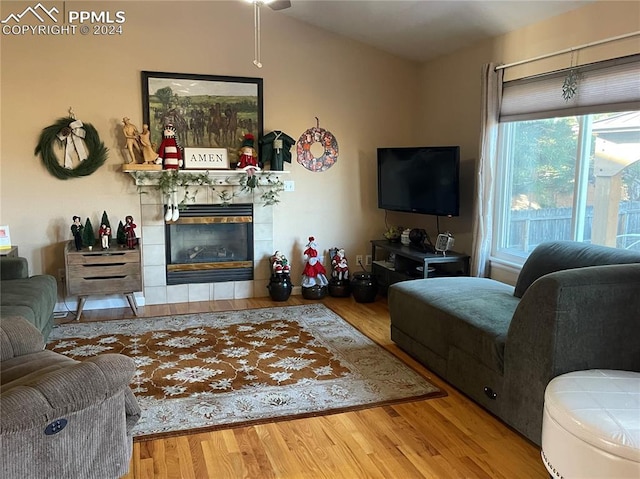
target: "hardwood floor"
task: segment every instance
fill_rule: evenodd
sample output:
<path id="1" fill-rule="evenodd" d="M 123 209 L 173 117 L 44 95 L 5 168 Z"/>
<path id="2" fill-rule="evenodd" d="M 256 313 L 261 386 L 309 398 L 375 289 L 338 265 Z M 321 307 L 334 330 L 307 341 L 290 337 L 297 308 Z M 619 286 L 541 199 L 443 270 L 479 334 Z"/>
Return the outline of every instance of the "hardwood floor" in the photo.
<path id="1" fill-rule="evenodd" d="M 401 351 L 390 339 L 388 311 L 385 298 L 369 304 L 356 303 L 352 298 L 328 298 L 321 301 L 364 333 L 410 365 L 439 387 L 448 392 L 447 397 L 298 420 L 285 421 L 135 443 L 128 479 L 169 478 L 346 478 L 506 478 L 548 478 L 537 447 L 498 420 Z M 299 296 L 292 296 L 288 301 L 275 303 L 268 298 L 147 306 L 140 308 L 140 318 L 159 315 L 305 304 L 311 302 Z M 91 321 L 132 318 L 130 309 L 119 309 L 84 311 L 81 321 Z M 58 322 L 70 322 L 72 315 Z"/>

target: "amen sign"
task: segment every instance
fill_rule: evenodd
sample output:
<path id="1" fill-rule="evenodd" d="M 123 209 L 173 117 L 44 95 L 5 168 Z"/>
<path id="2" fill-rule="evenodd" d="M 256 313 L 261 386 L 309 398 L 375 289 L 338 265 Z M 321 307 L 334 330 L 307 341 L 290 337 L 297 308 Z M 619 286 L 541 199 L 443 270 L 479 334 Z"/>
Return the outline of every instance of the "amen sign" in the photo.
<path id="1" fill-rule="evenodd" d="M 226 148 L 184 148 L 184 163 L 185 169 L 229 169 L 229 162 Z"/>

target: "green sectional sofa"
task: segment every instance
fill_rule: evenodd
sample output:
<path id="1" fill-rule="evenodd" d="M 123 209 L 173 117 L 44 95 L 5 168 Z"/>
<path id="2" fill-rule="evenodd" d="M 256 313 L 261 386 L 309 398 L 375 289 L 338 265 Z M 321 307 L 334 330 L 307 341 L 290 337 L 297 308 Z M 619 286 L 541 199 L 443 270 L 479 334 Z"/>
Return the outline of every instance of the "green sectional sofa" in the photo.
<path id="1" fill-rule="evenodd" d="M 29 276 L 27 259 L 20 257 L 0 257 L 0 317 L 3 321 L 16 316 L 25 318 L 41 332 L 45 341 L 54 325 L 53 313 L 57 299 L 57 286 L 55 278 L 49 275 L 41 275 Z"/>
<path id="2" fill-rule="evenodd" d="M 591 369 L 614 369 L 640 371 L 640 253 L 574 242 L 550 242 L 537 246 L 524 264 L 515 287 L 486 278 L 450 277 L 423 279 L 393 284 L 389 289 L 388 301 L 391 320 L 391 337 L 396 344 L 441 377 L 534 442 L 540 445 L 545 387 L 552 378 L 571 371 Z"/>

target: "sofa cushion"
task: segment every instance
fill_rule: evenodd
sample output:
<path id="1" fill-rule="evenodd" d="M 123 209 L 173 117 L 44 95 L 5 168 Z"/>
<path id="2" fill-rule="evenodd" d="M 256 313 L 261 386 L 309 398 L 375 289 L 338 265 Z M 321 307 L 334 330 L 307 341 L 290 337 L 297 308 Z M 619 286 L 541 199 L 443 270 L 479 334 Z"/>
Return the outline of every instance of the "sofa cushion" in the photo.
<path id="1" fill-rule="evenodd" d="M 49 322 L 57 300 L 57 285 L 54 277 L 47 275 L 38 275 L 25 279 L 5 280 L 0 282 L 0 315 L 4 317 L 14 315 L 22 316 L 36 326 L 40 331 L 44 332 Z"/>
<path id="2" fill-rule="evenodd" d="M 0 304 L 0 317 L 4 320 L 5 318 L 16 317 L 20 317 L 26 319 L 40 331 L 41 326 L 40 321 L 36 319 L 35 313 L 33 309 L 30 305 L 24 304 Z M 5 291 L 1 289 L 0 294 L 4 296 Z"/>
<path id="3" fill-rule="evenodd" d="M 640 263 L 640 252 L 570 241 L 541 243 L 533 250 L 525 262 L 518 277 L 514 293 L 516 297 L 521 298 L 532 283 L 539 278 L 545 275 L 556 271 L 593 266 L 619 264 Z"/>
<path id="4" fill-rule="evenodd" d="M 37 379 L 37 378 L 57 369 L 65 368 L 71 364 L 77 363 L 77 361 L 63 355 L 45 349 L 41 351 L 11 358 L 2 362 L 2 374 L 0 380 L 3 392 L 15 387 L 21 386 L 25 384 L 29 384 Z"/>
<path id="5" fill-rule="evenodd" d="M 2 256 L 0 259 L 0 280 L 5 281 L 5 280 L 22 279 L 29 278 L 28 263 L 25 257 L 12 257 Z"/>
<path id="6" fill-rule="evenodd" d="M 0 360 L 4 361 L 14 357 L 41 351 L 44 349 L 45 343 L 42 335 L 34 325 L 21 316 L 3 316 L 0 320 Z"/>
<path id="7" fill-rule="evenodd" d="M 452 345 L 465 352 L 496 372 L 502 373 L 503 368 L 504 348 L 509 325 L 519 301 L 513 294 L 513 287 L 491 279 L 462 277 L 446 277 L 408 281 L 392 285 L 389 290 L 389 303 L 394 312 L 393 325 L 443 358 L 448 358 Z"/>

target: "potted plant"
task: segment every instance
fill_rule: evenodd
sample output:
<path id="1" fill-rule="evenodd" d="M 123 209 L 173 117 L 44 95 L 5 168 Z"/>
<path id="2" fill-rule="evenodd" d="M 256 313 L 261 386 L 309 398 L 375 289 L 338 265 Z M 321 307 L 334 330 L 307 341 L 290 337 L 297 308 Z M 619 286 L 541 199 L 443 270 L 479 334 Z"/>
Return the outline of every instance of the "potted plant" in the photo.
<path id="1" fill-rule="evenodd" d="M 390 226 L 384 234 L 384 237 L 390 242 L 399 242 L 401 238 L 402 233 L 404 229 L 404 227 L 400 226 Z"/>

